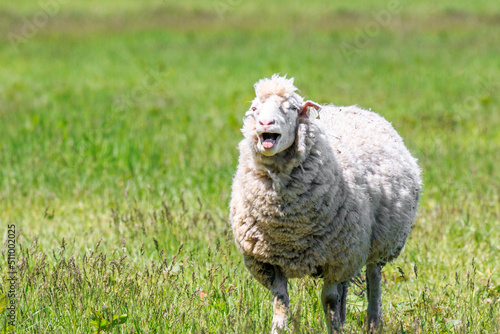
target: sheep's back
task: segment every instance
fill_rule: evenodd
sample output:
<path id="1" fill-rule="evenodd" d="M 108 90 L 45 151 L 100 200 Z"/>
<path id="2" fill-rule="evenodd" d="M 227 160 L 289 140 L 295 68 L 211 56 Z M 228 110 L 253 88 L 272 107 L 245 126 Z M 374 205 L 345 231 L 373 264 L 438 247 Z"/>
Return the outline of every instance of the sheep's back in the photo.
<path id="1" fill-rule="evenodd" d="M 316 122 L 326 133 L 335 155 L 342 167 L 347 184 L 360 203 L 366 202 L 370 209 L 371 218 L 374 222 L 372 229 L 372 249 L 369 262 L 387 262 L 398 256 L 410 231 L 416 212 L 420 191 L 420 170 L 416 162 L 404 144 L 402 139 L 389 122 L 377 114 L 354 106 L 346 107 L 325 106 L 320 113 L 320 117 Z"/>

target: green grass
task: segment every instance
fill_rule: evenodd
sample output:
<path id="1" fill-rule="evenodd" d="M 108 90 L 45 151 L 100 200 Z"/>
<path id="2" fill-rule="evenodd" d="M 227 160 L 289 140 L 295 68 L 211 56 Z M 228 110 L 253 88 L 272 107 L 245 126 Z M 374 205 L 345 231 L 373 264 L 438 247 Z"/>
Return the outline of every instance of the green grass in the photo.
<path id="1" fill-rule="evenodd" d="M 500 81 L 500 5 L 492 1 L 403 1 L 382 25 L 374 17 L 389 8 L 390 1 L 353 2 L 327 6 L 322 2 L 215 1 L 151 2 L 123 1 L 73 1 L 60 4 L 57 11 L 28 38 L 13 44 L 9 32 L 22 36 L 23 26 L 41 12 L 37 2 L 21 1 L 0 4 L 0 232 L 6 241 L 8 224 L 15 224 L 18 279 L 16 333 L 89 333 L 97 331 L 115 333 L 267 333 L 272 315 L 271 295 L 248 274 L 234 245 L 228 215 L 231 180 L 236 166 L 241 119 L 253 95 L 252 83 L 277 72 L 295 77 L 302 94 L 316 102 L 344 105 L 356 104 L 376 111 L 391 121 L 423 168 L 424 188 L 418 218 L 402 256 L 383 270 L 384 332 L 491 333 L 500 332 L 500 166 Z M 325 330 L 319 295 L 321 280 L 309 279 L 291 281 L 292 331 L 316 333 Z M 346 332 L 360 332 L 364 326 L 365 305 L 362 286 L 351 285 Z M 6 242 L 2 246 L 0 286 L 3 296 L 9 291 Z M 0 332 L 5 329 L 6 301 L 0 294 Z"/>

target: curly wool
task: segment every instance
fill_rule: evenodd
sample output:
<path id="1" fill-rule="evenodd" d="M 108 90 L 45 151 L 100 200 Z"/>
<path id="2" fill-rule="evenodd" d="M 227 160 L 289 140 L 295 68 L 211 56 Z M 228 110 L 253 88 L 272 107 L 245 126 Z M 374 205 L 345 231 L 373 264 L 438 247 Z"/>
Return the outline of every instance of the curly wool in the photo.
<path id="1" fill-rule="evenodd" d="M 405 243 L 415 217 L 420 191 L 420 170 L 415 160 L 405 147 L 401 138 L 387 121 L 377 114 L 355 107 L 336 107 L 331 105 L 322 107 L 318 119 L 299 118 L 295 142 L 289 149 L 275 156 L 264 156 L 256 150 L 257 140 L 255 119 L 246 117 L 242 131 L 245 137 L 239 144 L 240 155 L 238 168 L 233 183 L 230 211 L 236 244 L 244 256 L 245 264 L 256 279 L 266 286 L 273 266 L 280 266 L 286 277 L 290 278 L 321 274 L 335 282 L 342 282 L 357 274 L 364 265 L 372 263 L 384 264 L 398 256 Z M 265 84 L 273 88 L 269 95 L 259 90 L 257 97 L 276 95 L 287 100 L 296 89 L 281 87 L 279 82 Z"/>
<path id="2" fill-rule="evenodd" d="M 294 79 L 292 78 L 287 80 L 286 76 L 281 77 L 275 73 L 271 78 L 265 78 L 258 81 L 254 86 L 256 95 L 259 99 L 263 100 L 273 95 L 276 95 L 287 99 L 291 97 L 296 98 L 300 98 L 300 96 L 294 92 L 299 90 L 293 85 Z"/>

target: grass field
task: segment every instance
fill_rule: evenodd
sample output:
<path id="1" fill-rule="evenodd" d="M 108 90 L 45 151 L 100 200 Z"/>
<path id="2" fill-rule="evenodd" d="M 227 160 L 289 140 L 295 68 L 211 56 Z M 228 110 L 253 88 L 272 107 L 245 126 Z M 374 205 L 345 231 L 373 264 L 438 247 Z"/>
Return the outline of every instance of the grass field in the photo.
<path id="1" fill-rule="evenodd" d="M 277 72 L 294 78 L 303 95 L 320 103 L 357 104 L 380 113 L 394 125 L 423 169 L 424 188 L 418 218 L 403 254 L 383 271 L 384 333 L 498 333 L 500 327 L 500 3 L 493 1 L 368 1 L 327 5 L 323 2 L 214 0 L 166 1 L 21 1 L 0 3 L 0 233 L 2 237 L 0 277 L 0 333 L 103 333 L 260 333 L 269 331 L 272 313 L 271 294 L 252 279 L 234 245 L 228 214 L 230 187 L 237 160 L 241 120 L 254 94 L 252 84 Z M 292 317 L 289 327 L 292 333 L 315 333 L 325 331 L 319 294 L 322 281 L 310 278 L 291 282 Z M 362 332 L 366 307 L 362 278 L 350 287 L 346 332 Z M 11 275 L 8 269 L 9 225 L 15 225 L 17 298 L 8 298 Z M 15 301 L 15 326 L 9 325 L 8 306 Z"/>

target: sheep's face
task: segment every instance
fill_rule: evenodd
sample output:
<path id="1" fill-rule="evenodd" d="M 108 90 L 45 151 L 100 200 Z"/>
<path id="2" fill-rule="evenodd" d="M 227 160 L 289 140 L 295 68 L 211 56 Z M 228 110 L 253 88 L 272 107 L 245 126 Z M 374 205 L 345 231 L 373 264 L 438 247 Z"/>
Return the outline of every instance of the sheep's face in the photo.
<path id="1" fill-rule="evenodd" d="M 296 131 L 298 122 L 299 112 L 301 109 L 301 101 L 293 98 L 286 99 L 277 95 L 273 95 L 264 100 L 256 98 L 253 102 L 250 109 L 246 115 L 250 114 L 254 120 L 255 128 L 254 133 L 248 134 L 253 137 L 256 148 L 260 153 L 266 156 L 272 156 L 289 148 L 295 140 Z"/>
<path id="2" fill-rule="evenodd" d="M 260 80 L 254 85 L 256 94 L 256 98 L 252 102 L 251 108 L 247 111 L 242 131 L 245 136 L 251 145 L 253 150 L 267 156 L 273 156 L 289 148 L 294 142 L 296 138 L 298 125 L 300 117 L 307 117 L 307 108 L 312 107 L 319 109 L 319 105 L 311 101 L 304 102 L 303 98 L 296 93 L 297 89 L 293 83 L 293 78 L 289 79 L 276 74 L 271 77 Z"/>

